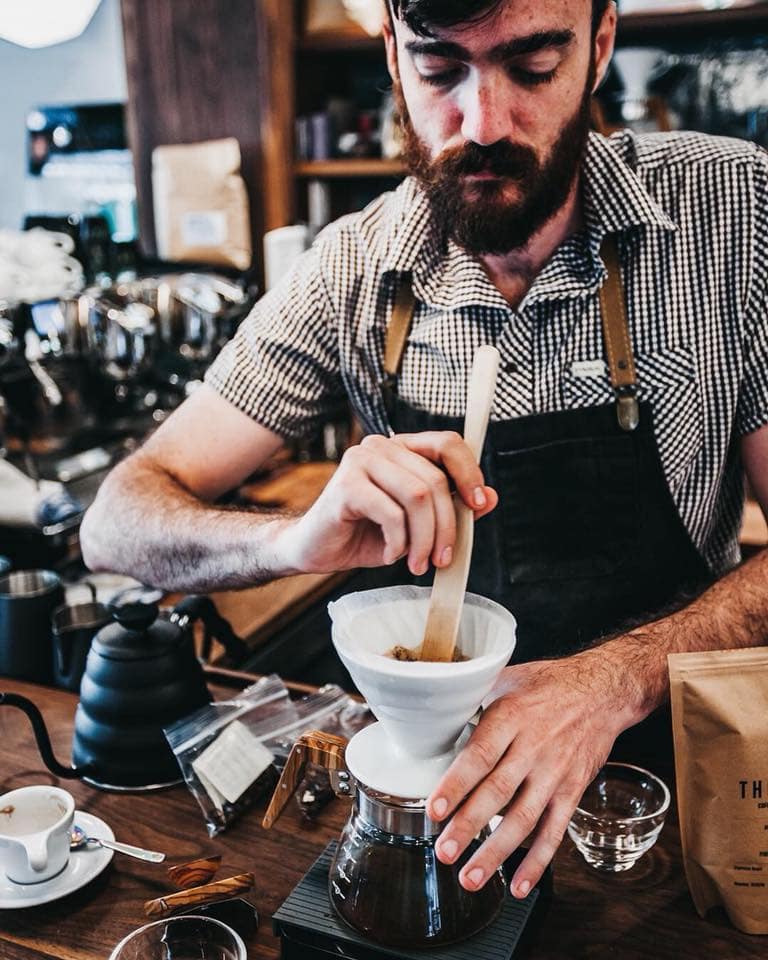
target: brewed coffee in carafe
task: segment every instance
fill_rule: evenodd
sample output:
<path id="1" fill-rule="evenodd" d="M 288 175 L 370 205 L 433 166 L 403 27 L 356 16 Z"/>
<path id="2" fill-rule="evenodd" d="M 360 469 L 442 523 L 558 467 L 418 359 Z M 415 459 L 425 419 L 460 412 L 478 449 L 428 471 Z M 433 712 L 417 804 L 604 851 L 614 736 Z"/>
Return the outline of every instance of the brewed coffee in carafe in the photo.
<path id="1" fill-rule="evenodd" d="M 456 863 L 448 865 L 437 860 L 435 844 L 441 828 L 425 815 L 423 802 L 409 802 L 367 791 L 358 784 L 358 794 L 351 816 L 342 833 L 329 874 L 329 898 L 335 910 L 344 921 L 374 941 L 394 947 L 409 948 L 448 944 L 467 938 L 483 929 L 496 918 L 504 901 L 505 885 L 502 871 L 496 871 L 480 891 L 470 892 L 460 886 L 458 873 L 488 833 L 476 839 Z M 375 825 L 375 820 L 386 823 L 394 833 Z"/>

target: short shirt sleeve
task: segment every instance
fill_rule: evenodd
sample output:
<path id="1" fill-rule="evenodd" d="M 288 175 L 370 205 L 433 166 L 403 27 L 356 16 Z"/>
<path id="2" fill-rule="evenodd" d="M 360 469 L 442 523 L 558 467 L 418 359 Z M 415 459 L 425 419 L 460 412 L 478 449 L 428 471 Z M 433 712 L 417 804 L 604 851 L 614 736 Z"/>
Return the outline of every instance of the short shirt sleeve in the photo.
<path id="1" fill-rule="evenodd" d="M 740 435 L 752 432 L 768 424 L 768 154 L 763 150 L 758 150 L 755 164 L 755 240 L 752 255 L 752 280 L 746 315 L 744 354 L 744 369 L 737 413 L 737 430 Z"/>
<path id="2" fill-rule="evenodd" d="M 288 440 L 312 433 L 334 416 L 344 402 L 344 391 L 339 371 L 337 322 L 321 269 L 322 242 L 319 237 L 312 248 L 301 256 L 289 273 L 278 285 L 261 298 L 240 325 L 234 337 L 222 350 L 205 375 L 205 382 L 231 403 L 260 424 Z"/>

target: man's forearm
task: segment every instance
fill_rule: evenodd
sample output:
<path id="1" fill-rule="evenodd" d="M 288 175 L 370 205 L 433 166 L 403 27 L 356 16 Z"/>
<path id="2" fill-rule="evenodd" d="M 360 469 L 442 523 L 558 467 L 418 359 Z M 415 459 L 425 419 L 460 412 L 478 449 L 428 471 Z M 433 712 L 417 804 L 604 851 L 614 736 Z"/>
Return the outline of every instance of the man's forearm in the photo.
<path id="1" fill-rule="evenodd" d="M 719 649 L 732 649 L 757 645 L 764 642 L 768 636 L 768 551 L 763 551 L 716 582 L 699 597 L 683 608 L 664 617 L 633 629 L 624 634 L 577 655 L 593 665 L 624 678 L 628 702 L 638 721 L 666 700 L 668 693 L 667 654 Z"/>
<path id="2" fill-rule="evenodd" d="M 139 455 L 119 466 L 107 477 L 94 503 L 86 514 L 81 529 L 81 545 L 85 562 L 92 570 L 108 570 L 133 576 L 144 583 L 170 591 L 207 591 L 212 589 L 238 588 L 297 572 L 288 566 L 277 545 L 282 531 L 291 518 L 216 506 L 202 501 Z"/>

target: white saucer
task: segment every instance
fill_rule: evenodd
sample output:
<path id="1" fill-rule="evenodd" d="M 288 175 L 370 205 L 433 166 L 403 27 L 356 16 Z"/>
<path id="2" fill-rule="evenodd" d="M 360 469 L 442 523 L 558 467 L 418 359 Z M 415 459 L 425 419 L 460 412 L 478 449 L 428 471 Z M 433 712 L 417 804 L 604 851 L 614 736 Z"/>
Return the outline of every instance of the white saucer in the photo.
<path id="1" fill-rule="evenodd" d="M 67 865 L 61 873 L 51 879 L 35 884 L 20 884 L 12 882 L 0 870 L 0 909 L 19 909 L 43 904 L 63 897 L 81 888 L 101 873 L 111 861 L 114 855 L 113 851 L 92 844 L 72 851 Z M 114 833 L 104 821 L 93 815 L 80 811 L 75 811 L 74 823 L 80 826 L 87 835 L 114 841 Z"/>

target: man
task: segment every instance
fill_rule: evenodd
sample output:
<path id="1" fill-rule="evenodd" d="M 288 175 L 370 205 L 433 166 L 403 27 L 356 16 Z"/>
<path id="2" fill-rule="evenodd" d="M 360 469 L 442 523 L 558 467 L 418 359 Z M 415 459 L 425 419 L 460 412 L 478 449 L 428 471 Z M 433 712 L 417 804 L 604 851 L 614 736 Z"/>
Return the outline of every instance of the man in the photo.
<path id="1" fill-rule="evenodd" d="M 768 335 L 766 324 L 768 162 L 754 145 L 690 135 L 603 138 L 587 132 L 587 102 L 607 69 L 615 35 L 616 8 L 601 0 L 393 0 L 385 41 L 415 179 L 325 231 L 283 285 L 264 298 L 214 365 L 206 383 L 138 452 L 111 474 L 82 525 L 83 554 L 91 567 L 122 570 L 173 590 L 236 586 L 296 572 L 387 565 L 404 556 L 413 576 L 450 562 L 455 527 L 448 478 L 480 519 L 470 587 L 507 603 L 519 622 L 517 662 L 506 670 L 472 740 L 429 798 L 429 815 L 447 822 L 437 849 L 451 863 L 495 813 L 504 812 L 501 825 L 461 870 L 461 883 L 473 890 L 530 834 L 530 850 L 512 878 L 512 893 L 524 897 L 552 858 L 578 799 L 617 738 L 666 699 L 668 652 L 760 643 L 768 624 L 765 553 L 736 568 L 744 467 L 764 508 L 768 507 Z M 247 476 L 288 438 L 319 424 L 346 394 L 370 435 L 348 452 L 316 505 L 298 519 L 218 509 L 211 501 Z M 471 355 L 482 343 L 495 343 L 503 357 L 481 471 L 458 435 Z M 404 321 L 407 345 L 384 376 L 384 353 L 395 312 Z M 675 613 L 657 615 L 684 591 L 697 598 Z"/>

